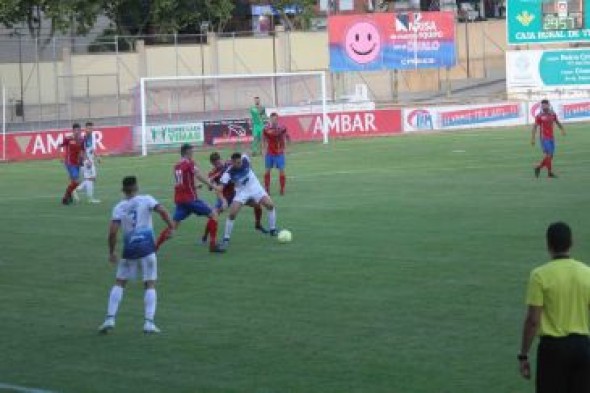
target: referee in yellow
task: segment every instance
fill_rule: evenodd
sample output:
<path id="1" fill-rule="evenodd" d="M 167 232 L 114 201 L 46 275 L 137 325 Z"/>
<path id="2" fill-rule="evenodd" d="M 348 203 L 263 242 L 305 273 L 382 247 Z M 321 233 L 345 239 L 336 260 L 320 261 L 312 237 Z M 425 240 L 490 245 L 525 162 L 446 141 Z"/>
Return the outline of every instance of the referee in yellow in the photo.
<path id="1" fill-rule="evenodd" d="M 572 245 L 572 235 L 570 227 L 561 221 L 550 225 L 547 231 L 547 245 L 552 261 L 533 270 L 530 276 L 526 298 L 528 309 L 523 328 L 521 351 L 518 357 L 520 372 L 524 378 L 530 379 L 531 373 L 528 354 L 536 334 L 540 336 L 537 356 L 536 393 L 590 393 L 590 267 L 571 258 L 568 253 Z"/>

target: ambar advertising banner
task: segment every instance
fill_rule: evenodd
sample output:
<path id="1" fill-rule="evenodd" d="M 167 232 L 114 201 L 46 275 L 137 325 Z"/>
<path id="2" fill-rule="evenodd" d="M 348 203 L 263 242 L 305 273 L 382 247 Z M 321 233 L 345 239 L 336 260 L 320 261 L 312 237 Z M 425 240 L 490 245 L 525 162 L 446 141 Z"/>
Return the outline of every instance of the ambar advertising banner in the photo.
<path id="1" fill-rule="evenodd" d="M 456 62 L 455 35 L 455 15 L 451 12 L 409 12 L 405 13 L 381 13 L 358 15 L 338 15 L 329 17 L 328 24 L 329 34 L 330 70 L 336 72 L 393 69 L 437 68 L 454 66 Z"/>
<path id="2" fill-rule="evenodd" d="M 590 49 L 559 49 L 553 50 L 511 51 L 506 54 L 507 69 L 507 92 L 522 92 L 531 91 L 536 92 L 562 90 L 590 89 Z"/>
<path id="3" fill-rule="evenodd" d="M 507 40 L 510 45 L 590 41 L 590 0 L 507 0 Z"/>
<path id="4" fill-rule="evenodd" d="M 148 127 L 147 134 L 147 143 L 150 145 L 177 145 L 185 143 L 200 144 L 204 143 L 204 126 L 202 122 L 195 123 L 153 125 Z"/>

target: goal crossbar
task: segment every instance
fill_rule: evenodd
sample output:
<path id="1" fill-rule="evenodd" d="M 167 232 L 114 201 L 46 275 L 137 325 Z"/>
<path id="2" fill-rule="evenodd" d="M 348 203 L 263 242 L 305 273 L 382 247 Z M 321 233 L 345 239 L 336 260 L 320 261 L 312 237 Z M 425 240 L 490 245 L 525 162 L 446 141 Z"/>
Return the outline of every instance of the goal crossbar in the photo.
<path id="1" fill-rule="evenodd" d="M 140 82 L 141 127 L 141 140 L 142 156 L 147 155 L 147 111 L 146 107 L 147 103 L 147 88 L 150 82 L 171 82 L 192 81 L 215 80 L 240 80 L 263 79 L 270 79 L 275 87 L 277 78 L 302 77 L 319 77 L 321 93 L 322 128 L 323 140 L 324 145 L 328 143 L 328 126 L 329 122 L 327 114 L 328 107 L 327 104 L 327 84 L 325 71 L 305 71 L 303 72 L 290 72 L 270 73 L 248 74 L 231 74 L 209 75 L 180 76 L 141 77 Z"/>

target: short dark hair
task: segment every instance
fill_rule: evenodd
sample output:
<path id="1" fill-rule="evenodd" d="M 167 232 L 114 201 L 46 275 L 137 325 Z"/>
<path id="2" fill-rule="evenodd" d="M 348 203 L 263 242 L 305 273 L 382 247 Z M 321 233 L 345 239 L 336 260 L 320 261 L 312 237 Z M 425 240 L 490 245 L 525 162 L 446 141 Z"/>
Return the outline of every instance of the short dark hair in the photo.
<path id="1" fill-rule="evenodd" d="M 122 181 L 122 185 L 123 189 L 129 189 L 129 188 L 137 186 L 137 180 L 136 176 L 125 176 Z"/>
<path id="2" fill-rule="evenodd" d="M 186 143 L 182 145 L 180 151 L 181 156 L 184 156 L 187 152 L 193 148 L 191 144 Z"/>
<path id="3" fill-rule="evenodd" d="M 81 127 L 79 123 L 73 123 L 72 128 L 73 129 L 81 129 Z"/>
<path id="4" fill-rule="evenodd" d="M 259 96 L 255 96 L 254 99 L 260 99 L 260 97 Z"/>
<path id="5" fill-rule="evenodd" d="M 218 152 L 214 152 L 210 154 L 210 162 L 214 162 L 220 160 L 221 158 L 220 154 Z"/>
<path id="6" fill-rule="evenodd" d="M 94 126 L 94 123 L 91 121 L 87 121 L 85 125 L 85 126 L 89 127 L 87 126 Z"/>
<path id="7" fill-rule="evenodd" d="M 242 154 L 238 152 L 236 152 L 232 154 L 231 157 L 232 160 L 240 159 L 242 158 Z"/>
<path id="8" fill-rule="evenodd" d="M 541 102 L 541 104 L 549 104 L 549 100 L 547 99 L 543 99 Z"/>
<path id="9" fill-rule="evenodd" d="M 273 117 L 278 117 L 278 113 L 276 112 L 272 112 L 270 116 Z"/>
<path id="10" fill-rule="evenodd" d="M 572 245 L 572 233 L 571 229 L 567 223 L 561 222 L 557 222 L 550 225 L 547 230 L 547 243 L 550 250 L 556 253 L 563 253 L 568 252 Z"/>

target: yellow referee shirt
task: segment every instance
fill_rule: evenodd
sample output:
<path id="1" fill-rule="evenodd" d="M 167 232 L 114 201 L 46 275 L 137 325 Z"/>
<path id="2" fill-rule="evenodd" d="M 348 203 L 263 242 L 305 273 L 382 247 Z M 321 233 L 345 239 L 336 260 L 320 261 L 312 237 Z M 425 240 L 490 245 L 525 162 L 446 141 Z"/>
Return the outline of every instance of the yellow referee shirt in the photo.
<path id="1" fill-rule="evenodd" d="M 539 333 L 542 336 L 562 337 L 572 334 L 579 334 L 588 335 L 590 331 L 590 267 L 573 259 L 557 259 L 533 270 L 530 277 L 527 293 L 526 303 L 531 306 L 538 306 L 543 308 Z"/>

